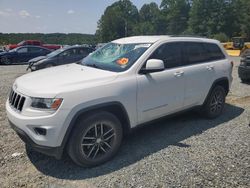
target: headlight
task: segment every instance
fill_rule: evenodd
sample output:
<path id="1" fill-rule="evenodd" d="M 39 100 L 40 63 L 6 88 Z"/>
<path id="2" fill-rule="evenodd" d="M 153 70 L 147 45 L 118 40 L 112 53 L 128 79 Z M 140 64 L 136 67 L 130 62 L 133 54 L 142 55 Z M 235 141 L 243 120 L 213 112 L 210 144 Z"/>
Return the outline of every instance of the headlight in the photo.
<path id="1" fill-rule="evenodd" d="M 64 99 L 58 98 L 32 98 L 32 100 L 31 107 L 41 109 L 50 110 L 54 110 L 54 111 L 58 109 L 61 104 L 63 100 Z"/>

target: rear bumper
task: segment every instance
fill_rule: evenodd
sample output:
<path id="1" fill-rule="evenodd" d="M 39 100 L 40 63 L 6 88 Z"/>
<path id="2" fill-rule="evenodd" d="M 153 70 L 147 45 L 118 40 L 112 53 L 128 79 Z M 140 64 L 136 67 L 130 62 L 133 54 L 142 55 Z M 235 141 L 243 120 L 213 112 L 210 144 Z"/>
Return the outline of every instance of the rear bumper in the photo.
<path id="1" fill-rule="evenodd" d="M 240 66 L 238 68 L 238 73 L 240 78 L 245 79 L 250 79 L 250 67 L 246 67 Z"/>
<path id="2" fill-rule="evenodd" d="M 25 143 L 29 145 L 35 150 L 46 155 L 56 157 L 54 158 L 60 159 L 62 155 L 63 151 L 63 147 L 52 147 L 42 146 L 37 144 L 22 130 L 15 125 L 10 121 L 9 122 L 12 128 Z"/>

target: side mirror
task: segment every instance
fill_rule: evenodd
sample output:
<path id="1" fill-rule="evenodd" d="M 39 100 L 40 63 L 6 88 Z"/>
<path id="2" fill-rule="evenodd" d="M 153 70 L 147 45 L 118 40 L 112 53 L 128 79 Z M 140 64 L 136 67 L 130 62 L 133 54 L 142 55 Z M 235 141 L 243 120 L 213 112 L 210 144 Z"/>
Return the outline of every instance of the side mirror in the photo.
<path id="1" fill-rule="evenodd" d="M 156 59 L 151 59 L 146 62 L 146 67 L 141 69 L 140 72 L 140 73 L 145 74 L 156 72 L 159 72 L 164 70 L 165 69 L 164 62 L 162 60 Z"/>

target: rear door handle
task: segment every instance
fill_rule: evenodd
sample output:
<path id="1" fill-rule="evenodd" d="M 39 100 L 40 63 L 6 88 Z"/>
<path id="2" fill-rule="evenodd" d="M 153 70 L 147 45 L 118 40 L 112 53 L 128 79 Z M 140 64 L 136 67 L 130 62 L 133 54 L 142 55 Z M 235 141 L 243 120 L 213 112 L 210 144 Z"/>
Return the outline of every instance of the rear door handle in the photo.
<path id="1" fill-rule="evenodd" d="M 210 71 L 214 69 L 214 66 L 212 65 L 210 65 L 206 67 L 208 71 L 209 70 Z"/>
<path id="2" fill-rule="evenodd" d="M 182 71 L 177 71 L 179 72 L 175 72 L 174 75 L 175 77 L 179 77 L 183 76 L 184 72 Z"/>

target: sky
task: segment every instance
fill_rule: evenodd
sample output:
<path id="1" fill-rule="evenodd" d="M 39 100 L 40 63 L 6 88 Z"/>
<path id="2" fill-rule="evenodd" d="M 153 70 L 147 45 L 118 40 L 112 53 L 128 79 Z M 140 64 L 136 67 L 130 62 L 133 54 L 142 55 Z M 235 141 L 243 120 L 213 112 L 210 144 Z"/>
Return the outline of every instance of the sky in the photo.
<path id="1" fill-rule="evenodd" d="M 62 33 L 77 33 L 94 34 L 97 27 L 97 23 L 107 6 L 111 5 L 113 3 L 117 0 L 0 0 L 0 32 L 5 33 L 53 33 L 57 32 Z M 155 2 L 160 5 L 161 0 L 131 0 L 138 9 L 140 9 L 142 5 L 146 3 Z"/>

